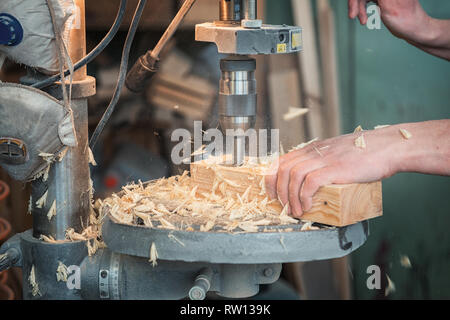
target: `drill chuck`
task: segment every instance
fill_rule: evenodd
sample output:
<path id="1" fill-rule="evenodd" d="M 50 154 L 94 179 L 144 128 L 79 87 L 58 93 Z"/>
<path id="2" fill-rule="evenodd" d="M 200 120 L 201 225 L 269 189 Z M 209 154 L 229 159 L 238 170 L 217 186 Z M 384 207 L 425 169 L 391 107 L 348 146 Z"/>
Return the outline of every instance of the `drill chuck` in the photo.
<path id="1" fill-rule="evenodd" d="M 243 163 L 245 156 L 245 131 L 254 127 L 256 119 L 256 105 L 257 101 L 255 71 L 257 62 L 253 59 L 245 56 L 232 56 L 221 60 L 220 65 L 222 73 L 220 82 L 219 99 L 219 115 L 221 127 L 225 134 L 229 135 L 228 129 L 233 130 L 234 145 L 233 158 L 233 165 L 239 165 Z"/>

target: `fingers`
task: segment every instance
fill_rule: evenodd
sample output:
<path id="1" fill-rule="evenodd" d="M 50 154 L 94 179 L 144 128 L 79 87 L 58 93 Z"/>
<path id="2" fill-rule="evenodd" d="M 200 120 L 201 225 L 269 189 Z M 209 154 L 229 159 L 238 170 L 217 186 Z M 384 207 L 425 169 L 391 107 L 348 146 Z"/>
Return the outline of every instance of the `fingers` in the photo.
<path id="1" fill-rule="evenodd" d="M 359 12 L 358 16 L 361 24 L 364 25 L 367 23 L 368 18 L 366 9 L 366 5 L 367 1 L 365 0 L 360 0 L 359 3 Z"/>
<path id="2" fill-rule="evenodd" d="M 324 165 L 321 160 L 315 159 L 299 163 L 292 168 L 289 175 L 289 182 L 288 189 L 289 195 L 288 195 L 291 212 L 294 216 L 299 218 L 303 214 L 302 205 L 300 201 L 300 191 L 305 178 L 309 173 L 314 171 L 323 167 Z"/>
<path id="3" fill-rule="evenodd" d="M 307 153 L 296 157 L 280 165 L 278 172 L 276 184 L 276 190 L 278 198 L 281 202 L 284 206 L 289 200 L 289 182 L 291 169 L 295 166 L 310 159 L 315 157 L 311 154 Z"/>
<path id="4" fill-rule="evenodd" d="M 352 19 L 356 18 L 358 16 L 360 23 L 364 25 L 367 23 L 368 18 L 367 14 L 366 7 L 367 0 L 348 0 L 349 18 Z"/>
<path id="5" fill-rule="evenodd" d="M 359 0 L 348 0 L 349 18 L 352 19 L 356 18 L 359 12 Z"/>
<path id="6" fill-rule="evenodd" d="M 304 160 L 311 157 L 312 155 L 308 153 L 312 150 L 309 148 L 306 148 L 294 151 L 293 151 L 283 156 L 278 159 L 273 163 L 268 171 L 268 175 L 265 176 L 266 191 L 271 199 L 277 199 L 277 183 L 279 174 L 278 174 L 281 167 L 285 167 L 287 163 L 293 160 L 297 160 L 302 159 Z"/>
<path id="7" fill-rule="evenodd" d="M 331 167 L 325 167 L 327 168 L 322 168 L 309 173 L 306 177 L 302 186 L 300 194 L 300 199 L 302 206 L 303 212 L 309 211 L 312 207 L 312 199 L 313 195 L 317 192 L 320 187 L 334 183 L 336 178 L 336 174 L 340 171 L 335 168 Z"/>

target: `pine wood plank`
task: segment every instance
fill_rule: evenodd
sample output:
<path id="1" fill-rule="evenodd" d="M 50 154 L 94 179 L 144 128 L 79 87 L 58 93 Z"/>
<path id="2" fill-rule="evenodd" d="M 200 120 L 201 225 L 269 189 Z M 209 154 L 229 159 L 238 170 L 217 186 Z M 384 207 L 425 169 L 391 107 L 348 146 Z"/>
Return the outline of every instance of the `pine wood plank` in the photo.
<path id="1" fill-rule="evenodd" d="M 309 211 L 304 213 L 302 219 L 334 226 L 343 226 L 353 224 L 357 222 L 373 218 L 382 215 L 382 201 L 381 182 L 374 182 L 372 183 L 337 185 L 331 185 L 320 188 L 313 198 L 313 206 Z M 263 200 L 268 196 L 265 190 L 264 179 L 265 176 L 261 168 L 234 167 L 217 165 L 212 166 L 205 160 L 192 163 L 190 167 L 193 184 L 198 187 L 197 192 L 206 193 L 210 193 L 214 189 L 214 184 L 218 182 L 223 184 L 219 189 L 216 185 L 218 192 L 225 192 L 225 196 L 235 198 L 244 194 L 250 186 L 248 199 L 252 200 L 255 198 Z M 283 207 L 279 201 L 276 201 L 270 206 L 281 213 Z"/>

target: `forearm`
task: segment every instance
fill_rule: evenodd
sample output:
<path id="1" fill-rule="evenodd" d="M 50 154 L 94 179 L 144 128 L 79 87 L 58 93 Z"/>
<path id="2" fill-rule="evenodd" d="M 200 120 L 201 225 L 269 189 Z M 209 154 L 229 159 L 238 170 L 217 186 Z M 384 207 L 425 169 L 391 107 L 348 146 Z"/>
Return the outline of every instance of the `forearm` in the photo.
<path id="1" fill-rule="evenodd" d="M 412 136 L 407 142 L 399 146 L 399 156 L 396 162 L 396 172 L 415 172 L 427 174 L 445 175 L 450 176 L 450 119 L 440 120 L 415 123 L 408 123 L 389 127 L 382 130 L 393 130 L 406 129 Z"/>
<path id="2" fill-rule="evenodd" d="M 450 20 L 444 20 L 427 17 L 427 22 L 418 27 L 423 30 L 418 31 L 418 36 L 412 37 L 409 39 L 405 39 L 413 45 L 426 52 L 431 54 L 445 59 L 450 61 Z"/>

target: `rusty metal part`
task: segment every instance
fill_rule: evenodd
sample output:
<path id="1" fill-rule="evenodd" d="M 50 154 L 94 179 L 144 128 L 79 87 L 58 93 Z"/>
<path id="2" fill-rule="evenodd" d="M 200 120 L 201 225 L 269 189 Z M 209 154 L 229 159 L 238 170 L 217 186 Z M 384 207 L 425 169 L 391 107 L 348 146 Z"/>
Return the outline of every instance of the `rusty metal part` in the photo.
<path id="1" fill-rule="evenodd" d="M 83 80 L 72 81 L 72 93 L 71 95 L 72 99 L 78 99 L 87 98 L 92 96 L 96 94 L 96 79 L 90 76 L 86 76 Z M 61 82 L 57 82 L 52 85 L 46 88 L 45 87 L 45 91 L 54 97 L 59 100 L 63 100 L 62 93 Z M 67 92 L 69 92 L 70 87 L 70 83 L 66 82 Z"/>
<path id="2" fill-rule="evenodd" d="M 70 31 L 69 42 L 69 46 L 68 51 L 72 62 L 76 62 L 82 60 L 86 55 L 86 40 L 85 17 L 85 0 L 74 0 L 77 9 L 76 12 L 76 16 L 71 30 Z M 75 72 L 73 76 L 73 80 L 76 81 L 85 79 L 87 75 L 87 67 L 85 66 Z"/>

